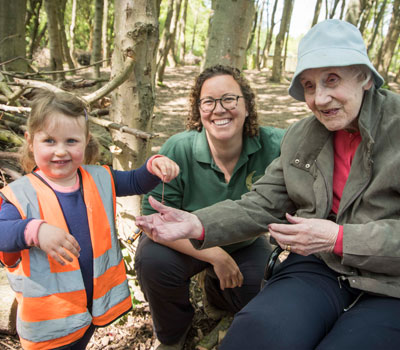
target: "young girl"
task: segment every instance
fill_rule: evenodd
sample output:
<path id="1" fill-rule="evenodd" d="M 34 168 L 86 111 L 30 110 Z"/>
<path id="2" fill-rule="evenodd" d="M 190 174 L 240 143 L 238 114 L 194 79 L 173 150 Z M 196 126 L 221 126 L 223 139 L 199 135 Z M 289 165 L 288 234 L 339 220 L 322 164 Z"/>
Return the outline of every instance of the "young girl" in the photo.
<path id="1" fill-rule="evenodd" d="M 27 142 L 22 151 L 22 164 L 25 170 L 30 173 L 15 181 L 1 190 L 0 206 L 0 260 L 8 269 L 9 282 L 15 292 L 18 303 L 17 328 L 23 349 L 52 349 L 59 348 L 73 350 L 85 349 L 96 326 L 105 326 L 131 309 L 131 299 L 115 227 L 115 197 L 146 193 L 157 185 L 161 179 L 168 182 L 177 176 L 180 168 L 166 156 L 153 156 L 139 169 L 128 171 L 115 171 L 106 166 L 84 165 L 93 162 L 97 151 L 97 145 L 89 134 L 88 120 L 84 104 L 78 98 L 66 93 L 41 92 L 34 100 L 25 136 Z"/>

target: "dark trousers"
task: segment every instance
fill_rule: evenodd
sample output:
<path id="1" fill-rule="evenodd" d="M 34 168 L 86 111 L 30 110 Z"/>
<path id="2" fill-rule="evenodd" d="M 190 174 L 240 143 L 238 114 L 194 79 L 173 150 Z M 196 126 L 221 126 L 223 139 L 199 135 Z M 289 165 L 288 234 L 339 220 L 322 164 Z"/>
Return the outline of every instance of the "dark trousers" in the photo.
<path id="1" fill-rule="evenodd" d="M 152 241 L 144 234 L 140 239 L 135 256 L 135 267 L 141 288 L 149 304 L 157 337 L 163 344 L 175 344 L 189 326 L 194 315 L 194 311 L 189 299 L 189 286 L 191 277 L 207 268 L 212 268 L 210 264 L 198 260 Z M 219 308 L 233 312 L 237 312 L 245 305 L 259 292 L 266 262 L 271 251 L 271 247 L 266 237 L 261 236 L 251 245 L 238 250 L 231 254 L 244 276 L 244 282 L 241 288 L 227 288 L 223 291 L 220 290 L 219 281 L 214 274 L 206 274 L 205 287 L 208 301 Z"/>
<path id="2" fill-rule="evenodd" d="M 336 273 L 326 266 L 324 262 L 314 256 L 305 257 L 291 253 L 286 261 L 281 264 L 260 293 L 244 308 L 236 316 L 219 350 L 258 350 L 262 349 L 281 350 L 329 350 L 352 350 L 357 349 L 370 350 L 383 350 L 400 349 L 400 299 L 364 294 L 345 283 L 339 285 Z M 343 310 L 355 303 L 347 312 Z"/>

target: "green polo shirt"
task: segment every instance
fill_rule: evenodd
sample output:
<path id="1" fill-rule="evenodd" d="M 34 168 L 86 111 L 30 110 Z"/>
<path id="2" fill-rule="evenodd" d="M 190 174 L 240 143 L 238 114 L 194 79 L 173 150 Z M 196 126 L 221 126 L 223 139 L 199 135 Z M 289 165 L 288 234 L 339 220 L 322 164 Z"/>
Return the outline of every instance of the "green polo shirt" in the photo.
<path id="1" fill-rule="evenodd" d="M 252 138 L 246 137 L 243 144 L 243 148 L 239 159 L 235 167 L 229 183 L 226 184 L 224 174 L 212 159 L 204 127 L 201 132 L 193 131 L 186 131 L 170 137 L 164 144 L 159 153 L 167 156 L 178 164 L 180 168 L 180 174 L 172 181 L 164 184 L 164 201 L 166 205 L 191 212 L 227 199 L 240 199 L 241 195 L 249 191 L 252 184 L 263 176 L 266 168 L 280 153 L 280 143 L 285 130 L 269 127 L 260 127 L 258 136 Z M 162 184 L 160 184 L 144 197 L 142 207 L 144 216 L 155 212 L 148 202 L 147 196 L 151 195 L 161 202 L 162 190 Z M 255 239 L 238 243 L 223 247 L 226 251 L 230 252 L 244 246 L 251 244 Z"/>

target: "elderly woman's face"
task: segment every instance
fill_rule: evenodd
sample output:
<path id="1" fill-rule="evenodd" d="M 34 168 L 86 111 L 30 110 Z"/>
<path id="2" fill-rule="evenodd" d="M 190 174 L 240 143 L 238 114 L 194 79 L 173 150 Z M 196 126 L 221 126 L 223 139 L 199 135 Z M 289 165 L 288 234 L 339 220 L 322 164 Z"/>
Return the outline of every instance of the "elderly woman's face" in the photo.
<path id="1" fill-rule="evenodd" d="M 320 122 L 330 131 L 335 131 L 343 129 L 354 130 L 358 130 L 357 118 L 361 107 L 364 91 L 368 89 L 373 85 L 371 80 L 364 87 L 359 78 L 351 67 L 330 67 L 326 68 L 317 68 L 305 70 L 300 76 L 300 81 L 304 89 L 305 101 Z"/>

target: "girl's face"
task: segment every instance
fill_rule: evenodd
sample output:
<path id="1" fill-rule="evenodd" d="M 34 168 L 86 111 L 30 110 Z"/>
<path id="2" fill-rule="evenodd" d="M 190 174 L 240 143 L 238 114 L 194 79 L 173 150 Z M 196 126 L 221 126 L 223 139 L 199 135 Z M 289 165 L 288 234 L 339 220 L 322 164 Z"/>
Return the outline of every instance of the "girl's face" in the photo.
<path id="1" fill-rule="evenodd" d="M 214 110 L 211 112 L 205 112 L 200 109 L 201 120 L 202 124 L 206 130 L 209 139 L 217 141 L 223 141 L 237 139 L 241 143 L 244 124 L 247 114 L 244 98 L 239 85 L 231 75 L 219 75 L 210 78 L 205 81 L 202 86 L 200 96 L 200 100 L 209 98 L 216 99 L 220 99 L 226 96 L 231 97 L 242 96 L 236 100 L 238 101 L 236 107 L 230 110 L 223 108 L 219 100 L 217 101 Z"/>
<path id="2" fill-rule="evenodd" d="M 78 118 L 67 116 L 59 112 L 55 112 L 45 121 L 44 128 L 30 136 L 29 132 L 25 134 L 30 149 L 34 156 L 35 162 L 38 167 L 46 176 L 51 181 L 62 186 L 73 186 L 76 182 L 76 175 L 78 167 L 82 165 L 84 160 L 85 151 L 88 141 L 86 135 L 86 125 L 84 116 Z"/>

